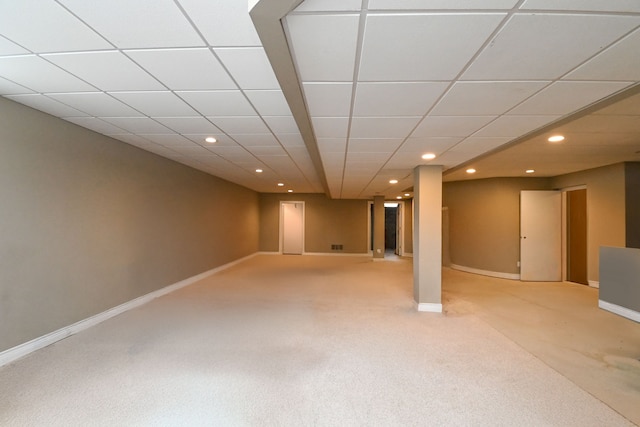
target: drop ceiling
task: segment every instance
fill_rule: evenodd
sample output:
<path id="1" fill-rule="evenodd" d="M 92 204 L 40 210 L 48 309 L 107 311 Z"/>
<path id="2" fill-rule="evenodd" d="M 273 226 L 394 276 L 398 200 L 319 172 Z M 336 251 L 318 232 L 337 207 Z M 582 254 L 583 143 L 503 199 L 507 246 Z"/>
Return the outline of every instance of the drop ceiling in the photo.
<path id="1" fill-rule="evenodd" d="M 640 101 L 637 84 L 640 80 L 640 3 L 630 0 L 483 0 L 260 0 L 249 5 L 243 0 L 112 0 L 104 3 L 75 0 L 25 0 L 0 2 L 0 92 L 2 96 L 111 137 L 260 192 L 323 192 L 334 198 L 369 198 L 379 193 L 393 199 L 412 185 L 412 169 L 419 164 L 442 165 L 446 180 L 469 179 L 462 169 L 471 164 L 479 171 L 474 177 L 525 176 L 524 169 L 536 169 L 535 176 L 552 176 L 623 161 L 640 161 Z M 568 136 L 564 144 L 549 146 L 545 136 L 559 130 Z M 438 156 L 433 160 L 422 160 L 421 155 L 430 151 Z M 212 135 L 219 141 L 211 145 L 203 139 Z"/>

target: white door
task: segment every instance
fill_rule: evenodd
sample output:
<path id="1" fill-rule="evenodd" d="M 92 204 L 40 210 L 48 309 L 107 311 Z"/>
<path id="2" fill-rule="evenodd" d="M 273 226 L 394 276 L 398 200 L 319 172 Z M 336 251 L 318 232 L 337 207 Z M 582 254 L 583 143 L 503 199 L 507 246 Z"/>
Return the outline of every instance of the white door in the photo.
<path id="1" fill-rule="evenodd" d="M 522 281 L 560 281 L 562 277 L 561 250 L 561 193 L 556 191 L 521 191 L 521 207 L 520 254 L 521 263 L 520 276 Z"/>
<path id="2" fill-rule="evenodd" d="M 301 202 L 282 202 L 282 250 L 283 254 L 303 254 L 303 240 L 304 218 L 304 204 Z"/>

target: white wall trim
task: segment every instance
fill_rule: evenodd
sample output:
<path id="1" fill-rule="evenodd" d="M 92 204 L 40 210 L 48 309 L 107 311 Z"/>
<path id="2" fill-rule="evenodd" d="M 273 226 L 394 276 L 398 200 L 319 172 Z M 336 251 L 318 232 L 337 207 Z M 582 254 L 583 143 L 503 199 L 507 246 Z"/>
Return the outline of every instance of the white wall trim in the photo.
<path id="1" fill-rule="evenodd" d="M 507 273 L 499 272 L 488 271 L 454 264 L 450 264 L 450 268 L 457 270 L 466 272 L 476 274 L 493 277 L 514 280 L 520 280 L 520 274 Z"/>
<path id="2" fill-rule="evenodd" d="M 98 324 L 118 315 L 147 303 L 152 300 L 180 289 L 256 256 L 259 253 L 252 254 L 170 285 L 139 297 L 67 326 L 1 352 L 0 353 L 0 367 L 24 357 L 33 352 L 43 348 Z"/>
<path id="3" fill-rule="evenodd" d="M 588 285 L 591 287 L 595 288 L 599 288 L 599 281 L 589 280 L 588 281 Z"/>
<path id="4" fill-rule="evenodd" d="M 411 252 L 405 252 L 401 255 L 404 257 L 414 258 L 413 257 L 413 253 Z"/>
<path id="5" fill-rule="evenodd" d="M 367 252 L 361 253 L 338 253 L 330 252 L 326 253 L 322 252 L 304 252 L 303 255 L 308 256 L 355 256 L 360 257 L 367 256 L 371 256 L 371 254 Z"/>
<path id="6" fill-rule="evenodd" d="M 442 313 L 443 309 L 443 308 L 442 304 L 434 303 L 416 303 L 417 305 L 417 310 L 420 312 L 427 312 Z"/>
<path id="7" fill-rule="evenodd" d="M 629 319 L 640 323 L 640 313 L 630 309 L 614 304 L 601 300 L 599 300 L 598 306 L 600 308 L 613 313 Z"/>

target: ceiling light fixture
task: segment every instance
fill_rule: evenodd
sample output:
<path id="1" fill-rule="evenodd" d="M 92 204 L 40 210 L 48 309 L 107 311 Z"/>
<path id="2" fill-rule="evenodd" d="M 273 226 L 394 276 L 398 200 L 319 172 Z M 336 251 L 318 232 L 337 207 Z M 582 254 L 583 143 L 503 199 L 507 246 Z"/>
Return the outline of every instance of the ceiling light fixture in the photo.
<path id="1" fill-rule="evenodd" d="M 291 189 L 287 190 L 287 192 L 292 193 L 293 191 L 294 190 Z"/>
<path id="2" fill-rule="evenodd" d="M 263 171 L 262 169 L 256 169 L 255 172 L 260 173 L 264 172 Z"/>
<path id="3" fill-rule="evenodd" d="M 214 137 L 209 136 L 211 137 L 205 137 L 205 142 L 210 143 L 216 143 L 217 141 L 218 140 Z"/>
<path id="4" fill-rule="evenodd" d="M 405 197 L 409 197 L 410 195 L 410 193 L 405 193 L 404 195 Z"/>
<path id="5" fill-rule="evenodd" d="M 559 142 L 564 140 L 565 138 L 564 136 L 560 135 L 554 135 L 548 138 L 549 143 L 550 142 Z"/>
<path id="6" fill-rule="evenodd" d="M 284 183 L 278 183 L 277 186 L 282 187 L 284 186 Z"/>
<path id="7" fill-rule="evenodd" d="M 529 169 L 525 171 L 525 173 L 530 174 L 534 173 L 536 171 L 533 169 Z"/>
<path id="8" fill-rule="evenodd" d="M 433 153 L 426 153 L 422 155 L 422 159 L 429 160 L 435 159 L 436 155 Z"/>
<path id="9" fill-rule="evenodd" d="M 402 196 L 397 196 L 396 199 L 402 199 Z"/>
<path id="10" fill-rule="evenodd" d="M 476 169 L 472 168 L 470 168 L 465 171 L 469 174 L 472 174 L 476 172 Z"/>
<path id="11" fill-rule="evenodd" d="M 397 179 L 393 179 L 388 182 L 391 184 L 397 184 L 398 182 L 398 180 Z"/>

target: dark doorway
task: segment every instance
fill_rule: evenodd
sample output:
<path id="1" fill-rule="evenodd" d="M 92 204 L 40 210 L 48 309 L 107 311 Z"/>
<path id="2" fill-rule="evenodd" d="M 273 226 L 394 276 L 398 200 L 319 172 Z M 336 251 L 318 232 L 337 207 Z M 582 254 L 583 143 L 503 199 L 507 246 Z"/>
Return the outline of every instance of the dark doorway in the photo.
<path id="1" fill-rule="evenodd" d="M 567 280 L 573 282 L 588 285 L 587 270 L 587 193 L 586 189 L 581 189 L 566 192 L 567 209 Z"/>
<path id="2" fill-rule="evenodd" d="M 396 252 L 397 246 L 397 226 L 398 206 L 394 207 L 385 207 L 385 251 L 391 251 Z"/>

